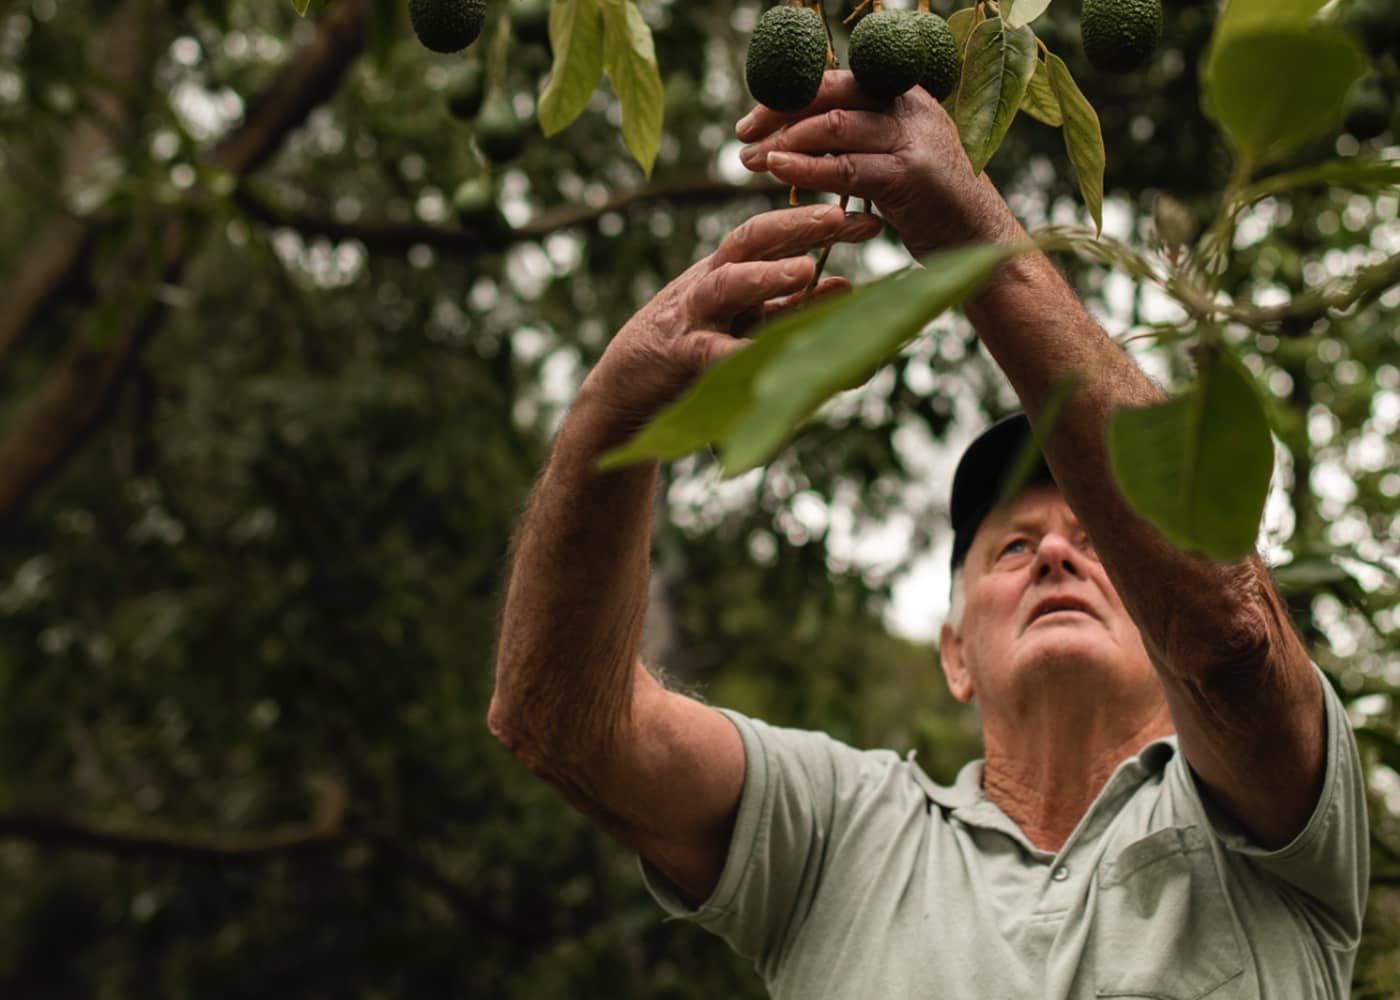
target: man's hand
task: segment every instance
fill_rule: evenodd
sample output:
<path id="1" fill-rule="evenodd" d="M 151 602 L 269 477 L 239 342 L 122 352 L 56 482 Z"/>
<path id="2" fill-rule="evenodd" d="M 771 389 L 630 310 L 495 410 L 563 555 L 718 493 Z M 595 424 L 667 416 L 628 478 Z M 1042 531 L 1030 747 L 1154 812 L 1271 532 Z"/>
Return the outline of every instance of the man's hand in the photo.
<path id="1" fill-rule="evenodd" d="M 974 175 L 952 119 L 937 100 L 916 86 L 888 105 L 878 105 L 863 94 L 850 71 L 827 71 L 816 101 L 799 113 L 782 113 L 760 106 L 737 124 L 736 137 L 750 144 L 740 155 L 749 170 L 762 171 L 797 187 L 869 199 L 899 233 L 907 248 L 917 257 L 933 251 L 970 242 L 1006 242 L 1024 237 L 1010 210 L 985 175 Z"/>
<path id="2" fill-rule="evenodd" d="M 610 344 L 584 386 L 594 402 L 605 407 L 615 430 L 630 433 L 685 391 L 709 366 L 746 345 L 744 335 L 757 325 L 799 305 L 802 291 L 814 275 L 815 262 L 806 253 L 836 242 L 864 242 L 882 231 L 881 220 L 866 214 L 848 215 L 835 205 L 812 205 L 771 211 L 752 217 L 728 235 L 714 253 L 698 262 L 664 288 L 624 326 Z M 813 298 L 844 291 L 850 283 L 842 277 L 826 277 L 814 288 Z"/>

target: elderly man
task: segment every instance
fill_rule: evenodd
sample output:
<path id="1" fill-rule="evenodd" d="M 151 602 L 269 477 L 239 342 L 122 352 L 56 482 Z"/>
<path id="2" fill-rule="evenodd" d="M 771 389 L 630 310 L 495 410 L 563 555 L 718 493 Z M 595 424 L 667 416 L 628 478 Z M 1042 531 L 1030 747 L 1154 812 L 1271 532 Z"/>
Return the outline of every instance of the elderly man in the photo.
<path id="1" fill-rule="evenodd" d="M 1161 394 L 1089 317 L 1047 259 L 1029 254 L 1004 267 L 964 308 L 1034 422 L 1060 379 L 1077 375 L 1080 387 L 1046 439 L 1045 468 L 1005 505 L 992 503 L 1029 424 L 1021 418 L 993 426 L 965 453 L 953 480 L 955 603 L 939 645 L 950 691 L 980 706 L 986 754 L 944 788 L 892 751 L 851 749 L 819 733 L 777 728 L 667 691 L 636 659 L 646 599 L 654 465 L 598 474 L 593 463 L 731 350 L 752 321 L 787 307 L 812 272 L 808 248 L 872 237 L 879 223 L 809 206 L 755 216 L 624 326 L 587 379 L 559 434 L 517 538 L 501 624 L 490 728 L 533 771 L 638 852 L 648 886 L 667 911 L 696 921 L 753 959 L 775 997 L 815 998 L 1339 998 L 1347 995 L 1367 885 L 1367 832 L 1360 767 L 1343 710 L 1307 656 L 1258 558 L 1224 566 L 1175 550 L 1123 503 L 1107 473 L 1105 421 L 1115 407 L 1157 403 Z M 994 186 L 972 172 L 947 113 L 917 88 L 884 108 L 867 103 L 847 72 L 829 72 L 814 106 L 790 116 L 759 109 L 739 124 L 746 165 L 802 187 L 870 199 L 915 255 L 956 244 L 1025 238 Z"/>

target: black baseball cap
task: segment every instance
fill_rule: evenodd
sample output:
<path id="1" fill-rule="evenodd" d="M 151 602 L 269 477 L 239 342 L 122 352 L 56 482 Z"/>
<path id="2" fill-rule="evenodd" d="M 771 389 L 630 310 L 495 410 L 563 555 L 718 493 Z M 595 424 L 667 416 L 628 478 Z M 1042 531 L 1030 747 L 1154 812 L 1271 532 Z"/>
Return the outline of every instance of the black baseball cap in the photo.
<path id="1" fill-rule="evenodd" d="M 970 443 L 959 460 L 953 479 L 950 501 L 950 518 L 954 533 L 951 567 L 955 570 L 963 563 L 979 525 L 1003 497 L 1008 487 L 1018 490 L 1034 483 L 1055 482 L 1039 448 L 1029 455 L 1030 467 L 1020 483 L 1012 482 L 1023 463 L 1018 462 L 1032 445 L 1033 437 L 1031 425 L 1024 413 L 1015 413 L 992 424 Z"/>

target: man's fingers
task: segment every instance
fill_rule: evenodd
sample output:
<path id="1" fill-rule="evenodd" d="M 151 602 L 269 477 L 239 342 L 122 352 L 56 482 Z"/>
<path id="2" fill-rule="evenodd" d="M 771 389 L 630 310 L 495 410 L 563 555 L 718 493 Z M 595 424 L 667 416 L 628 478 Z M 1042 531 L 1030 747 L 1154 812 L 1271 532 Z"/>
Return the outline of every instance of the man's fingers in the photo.
<path id="1" fill-rule="evenodd" d="M 711 366 L 748 345 L 749 341 L 718 332 L 705 330 L 694 332 L 684 339 L 687 350 L 691 351 L 696 371 L 702 372 Z"/>
<path id="2" fill-rule="evenodd" d="M 758 142 L 775 131 L 812 115 L 822 113 L 837 107 L 850 108 L 877 109 L 882 105 L 871 100 L 858 86 L 852 73 L 847 70 L 830 70 L 825 73 L 817 96 L 811 104 L 798 112 L 779 112 L 760 105 L 736 124 L 736 136 L 740 141 L 748 143 Z"/>
<path id="3" fill-rule="evenodd" d="M 811 205 L 770 211 L 751 217 L 726 237 L 710 260 L 713 267 L 742 261 L 775 260 L 791 257 L 838 242 L 860 242 L 870 239 L 881 230 L 880 222 L 866 214 L 848 214 L 836 205 Z"/>
<path id="4" fill-rule="evenodd" d="M 814 155 L 826 153 L 889 153 L 901 141 L 902 131 L 895 119 L 889 115 L 871 111 L 836 108 L 822 114 L 805 118 L 743 149 L 739 157 L 746 167 L 755 171 L 765 170 L 768 154 L 777 151 L 788 151 Z"/>
<path id="5" fill-rule="evenodd" d="M 849 279 L 839 276 L 828 276 L 821 279 L 808 298 L 804 291 L 767 302 L 763 308 L 763 320 L 766 322 L 809 303 L 818 301 L 833 295 L 844 293 L 851 288 Z"/>
<path id="6" fill-rule="evenodd" d="M 811 258 L 801 256 L 775 261 L 748 261 L 729 263 L 719 266 L 698 283 L 690 294 L 690 309 L 693 320 L 700 326 L 727 329 L 736 316 L 771 299 L 792 293 L 803 288 L 814 273 L 815 263 Z"/>
<path id="7" fill-rule="evenodd" d="M 897 184 L 904 173 L 904 167 L 897 157 L 889 154 L 863 153 L 834 156 L 813 156 L 789 152 L 776 152 L 768 155 L 766 165 L 768 172 L 783 182 L 800 188 L 874 200 Z"/>

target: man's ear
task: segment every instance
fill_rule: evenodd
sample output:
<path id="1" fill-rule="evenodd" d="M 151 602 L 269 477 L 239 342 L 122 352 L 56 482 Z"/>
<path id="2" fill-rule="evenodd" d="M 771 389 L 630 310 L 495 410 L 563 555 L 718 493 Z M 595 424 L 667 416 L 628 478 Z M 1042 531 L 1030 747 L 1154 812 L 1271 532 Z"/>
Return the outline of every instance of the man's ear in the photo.
<path id="1" fill-rule="evenodd" d="M 942 667 L 951 695 L 961 703 L 968 703 L 974 695 L 974 690 L 971 676 L 963 659 L 960 635 L 946 622 L 940 629 L 939 652 Z"/>

